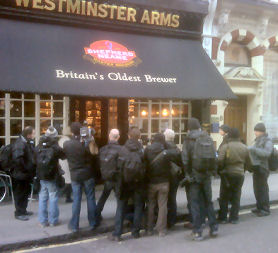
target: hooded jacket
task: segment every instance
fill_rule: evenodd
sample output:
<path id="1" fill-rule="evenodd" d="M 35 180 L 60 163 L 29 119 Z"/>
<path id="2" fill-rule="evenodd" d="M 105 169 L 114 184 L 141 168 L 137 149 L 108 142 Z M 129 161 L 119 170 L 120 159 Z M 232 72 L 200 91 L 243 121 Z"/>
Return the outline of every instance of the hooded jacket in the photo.
<path id="1" fill-rule="evenodd" d="M 31 181 L 35 175 L 35 170 L 34 149 L 34 145 L 32 141 L 28 140 L 26 140 L 23 136 L 19 136 L 15 143 L 12 146 L 12 156 L 13 164 L 12 177 L 18 180 L 29 180 Z"/>
<path id="2" fill-rule="evenodd" d="M 263 169 L 268 170 L 269 170 L 269 165 L 268 160 L 273 150 L 273 145 L 272 140 L 267 136 L 269 135 L 265 134 L 264 135 L 257 137 L 253 146 L 249 147 L 250 156 L 251 162 L 253 166 L 257 166 Z"/>
<path id="3" fill-rule="evenodd" d="M 200 173 L 196 171 L 197 170 L 193 168 L 193 155 L 195 143 L 198 138 L 202 135 L 206 133 L 198 129 L 199 130 L 191 130 L 185 140 L 183 144 L 182 151 L 182 161 L 185 175 L 189 175 L 194 178 L 197 182 L 200 182 L 206 178 L 206 177 L 211 176 L 210 174 Z"/>

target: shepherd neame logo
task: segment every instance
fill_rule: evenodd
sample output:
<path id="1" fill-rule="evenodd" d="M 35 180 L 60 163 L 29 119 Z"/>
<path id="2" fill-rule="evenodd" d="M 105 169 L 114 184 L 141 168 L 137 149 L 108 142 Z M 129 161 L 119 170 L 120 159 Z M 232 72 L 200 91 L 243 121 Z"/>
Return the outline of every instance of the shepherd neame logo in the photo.
<path id="1" fill-rule="evenodd" d="M 116 81 L 123 81 L 128 82 L 139 83 L 143 82 L 157 84 L 164 84 L 171 85 L 176 83 L 177 82 L 177 78 L 169 77 L 156 77 L 149 74 L 146 74 L 142 76 L 138 76 L 128 75 L 127 73 L 111 72 L 105 75 L 97 72 L 93 73 L 79 73 L 72 71 L 66 72 L 62 70 L 57 69 L 56 72 L 56 78 L 61 79 L 70 79 L 91 80 L 98 80 L 103 81 L 107 80 Z"/>
<path id="2" fill-rule="evenodd" d="M 111 41 L 107 40 L 100 40 L 102 41 L 97 41 L 90 44 L 90 47 L 86 47 L 84 48 L 85 52 L 84 59 L 88 60 L 95 64 L 96 63 L 112 67 L 126 67 L 137 66 L 141 61 L 136 55 L 135 51 L 131 51 L 129 50 L 124 46 L 116 42 Z"/>

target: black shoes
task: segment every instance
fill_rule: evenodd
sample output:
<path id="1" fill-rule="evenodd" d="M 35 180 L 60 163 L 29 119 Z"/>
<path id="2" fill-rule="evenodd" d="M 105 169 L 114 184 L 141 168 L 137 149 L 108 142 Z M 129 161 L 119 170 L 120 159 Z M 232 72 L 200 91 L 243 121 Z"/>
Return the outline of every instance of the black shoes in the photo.
<path id="1" fill-rule="evenodd" d="M 34 213 L 30 211 L 27 211 L 23 214 L 27 216 L 32 216 Z"/>
<path id="2" fill-rule="evenodd" d="M 16 214 L 15 219 L 22 221 L 27 221 L 30 219 L 25 215 L 17 215 Z"/>
<path id="3" fill-rule="evenodd" d="M 72 203 L 73 202 L 72 198 L 66 198 L 65 203 Z"/>
<path id="4" fill-rule="evenodd" d="M 122 241 L 122 240 L 121 236 L 116 236 L 112 234 L 111 233 L 108 237 L 109 240 L 118 242 Z"/>
<path id="5" fill-rule="evenodd" d="M 202 235 L 202 233 L 194 233 L 193 231 L 192 236 L 193 240 L 196 241 L 202 241 L 204 239 Z"/>
<path id="6" fill-rule="evenodd" d="M 271 214 L 269 213 L 271 212 L 257 209 L 252 209 L 251 212 L 259 217 L 263 217 L 268 216 Z"/>

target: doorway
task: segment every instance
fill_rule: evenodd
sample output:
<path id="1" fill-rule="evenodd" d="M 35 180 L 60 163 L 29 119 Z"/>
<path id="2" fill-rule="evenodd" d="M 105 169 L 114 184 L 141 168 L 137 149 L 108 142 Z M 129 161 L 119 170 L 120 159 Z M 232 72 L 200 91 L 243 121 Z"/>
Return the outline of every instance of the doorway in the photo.
<path id="1" fill-rule="evenodd" d="M 101 147 L 107 143 L 108 131 L 108 99 L 95 98 L 85 97 L 71 97 L 70 102 L 70 122 L 80 122 L 82 125 L 84 121 L 87 121 L 89 128 L 94 128 L 95 132 L 95 139 L 98 146 Z"/>
<path id="2" fill-rule="evenodd" d="M 247 96 L 238 96 L 238 99 L 234 100 L 230 100 L 228 105 L 225 110 L 224 115 L 224 124 L 234 128 L 238 128 L 239 129 L 242 140 L 246 143 L 247 137 Z"/>

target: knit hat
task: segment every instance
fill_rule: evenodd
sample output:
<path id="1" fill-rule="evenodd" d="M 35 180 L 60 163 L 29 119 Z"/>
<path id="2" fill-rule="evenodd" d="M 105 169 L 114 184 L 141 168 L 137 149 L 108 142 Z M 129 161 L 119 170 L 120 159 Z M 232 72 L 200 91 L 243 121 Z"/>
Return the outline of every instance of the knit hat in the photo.
<path id="1" fill-rule="evenodd" d="M 230 128 L 229 130 L 228 137 L 232 139 L 236 139 L 240 138 L 240 133 L 238 129 L 236 128 Z"/>
<path id="2" fill-rule="evenodd" d="M 201 128 L 201 126 L 198 119 L 194 118 L 190 118 L 188 121 L 188 128 L 190 131 L 193 130 L 197 130 Z"/>
<path id="3" fill-rule="evenodd" d="M 48 137 L 56 138 L 58 136 L 58 132 L 57 131 L 53 126 L 49 126 L 46 132 L 45 131 L 45 136 Z"/>
<path id="4" fill-rule="evenodd" d="M 266 132 L 266 128 L 264 124 L 265 123 L 257 123 L 254 128 L 254 131 L 263 132 L 265 133 Z"/>
<path id="5" fill-rule="evenodd" d="M 220 126 L 220 128 L 223 132 L 228 133 L 229 133 L 230 127 L 229 126 L 224 124 L 225 125 Z"/>

